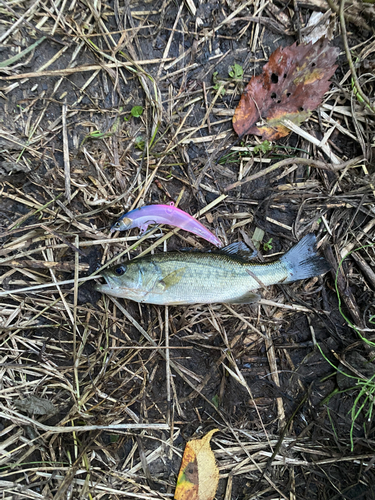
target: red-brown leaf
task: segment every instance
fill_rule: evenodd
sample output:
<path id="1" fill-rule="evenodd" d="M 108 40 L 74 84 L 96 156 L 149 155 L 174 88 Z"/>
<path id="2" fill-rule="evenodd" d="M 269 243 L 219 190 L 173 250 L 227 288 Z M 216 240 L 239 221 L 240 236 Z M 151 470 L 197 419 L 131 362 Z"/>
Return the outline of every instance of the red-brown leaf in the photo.
<path id="1" fill-rule="evenodd" d="M 263 68 L 263 73 L 252 78 L 243 93 L 233 118 L 233 126 L 236 132 L 240 137 L 250 134 L 262 136 L 263 140 L 276 140 L 288 134 L 290 130 L 284 126 L 281 121 L 287 119 L 298 125 L 308 118 L 313 110 L 320 104 L 330 84 L 329 79 L 334 73 L 337 67 L 335 63 L 339 50 L 328 45 L 327 39 L 322 38 L 314 44 L 300 45 L 294 44 L 288 47 L 276 49 L 270 57 L 269 61 Z"/>

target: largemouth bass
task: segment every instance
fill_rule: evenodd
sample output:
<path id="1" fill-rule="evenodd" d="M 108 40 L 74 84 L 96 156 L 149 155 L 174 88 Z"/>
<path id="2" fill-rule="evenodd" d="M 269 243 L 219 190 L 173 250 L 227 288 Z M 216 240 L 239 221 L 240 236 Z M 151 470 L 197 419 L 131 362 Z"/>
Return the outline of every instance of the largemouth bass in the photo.
<path id="1" fill-rule="evenodd" d="M 235 243 L 218 252 L 167 252 L 138 258 L 115 265 L 102 273 L 107 284 L 97 286 L 97 290 L 110 295 L 129 299 L 137 302 L 164 305 L 183 305 L 199 303 L 249 303 L 257 301 L 260 297 L 252 291 L 268 285 L 287 283 L 320 275 L 330 270 L 326 259 L 317 255 L 315 234 L 308 234 L 301 241 L 275 262 L 267 263 L 252 263 L 244 259 L 250 255 L 249 249 L 243 243 Z"/>

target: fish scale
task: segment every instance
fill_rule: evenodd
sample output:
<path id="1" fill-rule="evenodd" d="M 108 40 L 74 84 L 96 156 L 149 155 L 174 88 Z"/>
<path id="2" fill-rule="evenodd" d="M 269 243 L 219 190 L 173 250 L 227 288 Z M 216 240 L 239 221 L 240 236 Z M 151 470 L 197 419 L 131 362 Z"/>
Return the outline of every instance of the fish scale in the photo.
<path id="1" fill-rule="evenodd" d="M 167 277 L 178 270 L 183 270 L 183 278 L 169 286 L 168 279 L 166 286 L 162 277 L 160 287 L 157 283 L 147 297 L 147 302 L 159 304 L 161 299 L 163 303 L 176 304 L 182 304 L 194 302 L 204 303 L 233 301 L 234 296 L 240 298 L 249 291 L 259 287 L 257 281 L 247 273 L 246 268 L 250 268 L 255 273 L 262 274 L 259 265 L 249 265 L 221 254 L 214 254 L 192 253 L 188 255 L 170 252 L 165 259 L 165 254 L 160 254 L 150 257 L 148 262 L 144 260 L 141 265 L 145 268 L 148 263 L 158 266 L 158 276 Z M 229 282 L 231 286 L 227 287 Z"/>

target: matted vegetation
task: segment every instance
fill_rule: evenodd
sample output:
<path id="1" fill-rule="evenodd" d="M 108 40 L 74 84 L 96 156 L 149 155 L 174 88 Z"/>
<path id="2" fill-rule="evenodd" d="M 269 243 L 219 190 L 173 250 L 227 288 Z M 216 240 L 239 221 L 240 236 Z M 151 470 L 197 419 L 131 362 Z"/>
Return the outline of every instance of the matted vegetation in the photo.
<path id="1" fill-rule="evenodd" d="M 137 2 L 0 0 L 0 428 L 0 490 L 4 499 L 123 498 L 151 499 L 172 498 L 185 442 L 218 427 L 211 443 L 221 472 L 217 499 L 290 498 L 375 498 L 374 421 L 375 366 L 374 361 L 375 272 L 373 242 L 375 235 L 374 129 L 375 8 L 373 3 L 314 0 Z M 207 243 L 184 231 L 156 227 L 139 238 L 137 232 L 110 234 L 109 227 L 124 212 L 143 204 L 172 202 L 196 216 L 225 243 L 241 240 L 260 249 L 260 259 L 273 259 L 310 231 L 315 232 L 333 271 L 326 276 L 263 290 L 260 304 L 165 307 L 145 305 L 104 296 L 94 290 L 101 269 L 123 258 L 190 247 L 202 250 Z M 263 143 L 253 135 L 238 142 L 230 122 L 244 86 L 253 74 L 258 74 L 275 48 L 306 40 L 313 28 L 307 24 L 313 12 L 324 13 L 317 24 L 340 50 L 339 65 L 322 105 L 303 126 L 289 124 L 291 135 L 274 143 Z"/>

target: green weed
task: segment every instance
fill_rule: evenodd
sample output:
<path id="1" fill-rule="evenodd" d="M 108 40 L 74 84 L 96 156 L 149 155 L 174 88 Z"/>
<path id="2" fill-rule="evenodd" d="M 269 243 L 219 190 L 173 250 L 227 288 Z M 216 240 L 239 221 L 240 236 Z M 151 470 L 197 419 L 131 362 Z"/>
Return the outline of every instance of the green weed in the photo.
<path id="1" fill-rule="evenodd" d="M 219 80 L 218 75 L 218 71 L 214 72 L 212 76 L 213 82 L 213 89 L 215 90 L 219 90 L 222 85 L 222 80 Z M 226 91 L 224 88 L 222 88 L 221 93 L 221 95 L 224 95 Z"/>
<path id="2" fill-rule="evenodd" d="M 143 113 L 144 109 L 142 106 L 135 106 L 131 109 L 130 114 L 131 116 L 135 118 L 139 118 Z M 125 118 L 124 116 L 124 121 L 128 121 L 130 120 L 130 116 L 126 116 Z"/>
<path id="3" fill-rule="evenodd" d="M 98 140 L 96 139 L 101 139 L 113 136 L 118 130 L 119 129 L 120 121 L 120 117 L 117 117 L 110 128 L 107 132 L 102 132 L 98 130 L 90 133 L 84 137 L 84 138 L 81 143 L 81 148 L 87 140 L 91 139 Z M 121 106 L 118 111 L 121 113 L 123 109 Z"/>
<path id="4" fill-rule="evenodd" d="M 144 139 L 140 136 L 137 136 L 135 140 L 135 147 L 140 150 L 143 151 L 145 147 L 145 143 Z"/>
<path id="5" fill-rule="evenodd" d="M 268 140 L 264 140 L 260 145 L 254 147 L 254 151 L 253 149 L 254 154 L 256 154 L 260 153 L 265 154 L 269 152 L 274 148 Z"/>
<path id="6" fill-rule="evenodd" d="M 263 244 L 263 250 L 266 251 L 272 250 L 273 246 L 272 247 L 272 242 L 273 238 L 270 238 L 269 241 Z"/>
<path id="7" fill-rule="evenodd" d="M 352 407 L 350 411 L 351 419 L 350 437 L 351 451 L 353 451 L 354 447 L 353 431 L 355 423 L 361 412 L 365 411 L 365 418 L 367 421 L 371 421 L 373 415 L 375 400 L 375 374 L 371 377 L 366 379 L 357 376 L 351 375 L 341 370 L 330 361 L 323 352 L 319 344 L 317 344 L 321 354 L 326 361 L 338 372 L 353 380 L 353 387 L 342 391 L 336 390 L 327 398 L 322 403 L 327 402 L 333 395 L 345 392 L 355 389 L 359 390 L 358 394 L 355 399 Z M 362 246 L 351 251 L 344 257 L 340 261 L 336 272 L 335 281 L 335 289 L 338 300 L 338 308 L 341 315 L 349 326 L 354 329 L 363 342 L 372 347 L 375 347 L 375 343 L 364 337 L 362 334 L 351 321 L 347 318 L 342 309 L 342 302 L 338 287 L 338 276 L 343 264 L 344 260 L 353 253 L 362 249 L 375 246 L 372 244 Z M 370 316 L 369 322 L 373 323 L 374 316 Z"/>
<path id="8" fill-rule="evenodd" d="M 231 78 L 235 79 L 239 79 L 243 77 L 243 67 L 240 65 L 236 63 L 234 65 L 229 67 L 228 74 Z"/>

